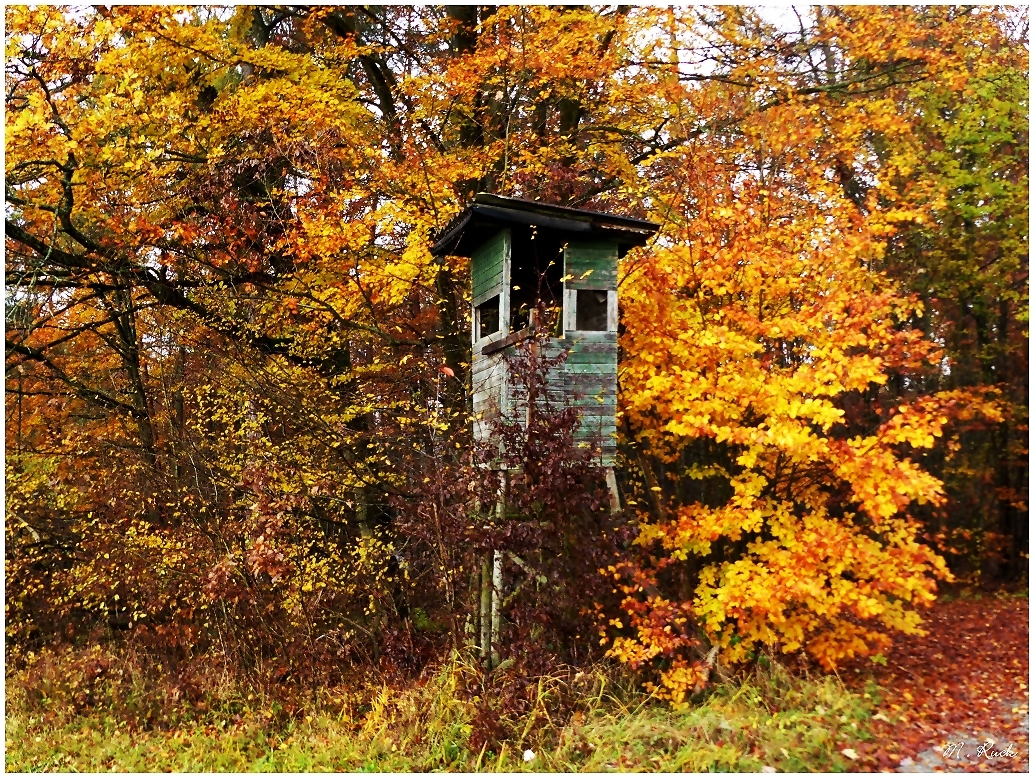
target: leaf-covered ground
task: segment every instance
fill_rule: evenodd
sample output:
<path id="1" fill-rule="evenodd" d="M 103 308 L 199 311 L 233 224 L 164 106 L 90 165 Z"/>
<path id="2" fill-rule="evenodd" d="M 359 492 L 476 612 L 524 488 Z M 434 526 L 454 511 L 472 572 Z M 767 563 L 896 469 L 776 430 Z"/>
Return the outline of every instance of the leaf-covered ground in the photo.
<path id="1" fill-rule="evenodd" d="M 928 636 L 900 639 L 887 655 L 885 664 L 855 663 L 842 676 L 848 687 L 860 688 L 870 676 L 883 688 L 881 706 L 870 726 L 874 739 L 857 747 L 861 765 L 872 770 L 896 770 L 902 772 L 1027 772 L 1029 763 L 1029 604 L 1026 596 L 968 597 L 939 602 L 928 616 Z"/>

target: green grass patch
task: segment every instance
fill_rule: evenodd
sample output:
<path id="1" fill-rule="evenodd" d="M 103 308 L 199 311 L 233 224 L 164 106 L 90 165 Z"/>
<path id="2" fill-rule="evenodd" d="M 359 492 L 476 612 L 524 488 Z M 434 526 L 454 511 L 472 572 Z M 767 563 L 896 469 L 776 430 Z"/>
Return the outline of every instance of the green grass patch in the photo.
<path id="1" fill-rule="evenodd" d="M 11 771 L 175 771 L 298 772 L 321 771 L 594 771 L 761 771 L 765 766 L 780 771 L 836 771 L 853 769 L 842 749 L 868 737 L 867 725 L 876 702 L 874 688 L 861 695 L 849 692 L 834 677 L 794 677 L 776 664 L 739 680 L 719 684 L 689 709 L 677 711 L 638 690 L 632 679 L 608 668 L 543 679 L 529 687 L 530 701 L 520 716 L 503 716 L 510 736 L 496 740 L 473 737 L 485 707 L 469 690 L 482 672 L 474 665 L 456 659 L 432 677 L 400 689 L 383 683 L 351 690 L 325 689 L 286 701 L 273 690 L 249 691 L 223 681 L 188 699 L 173 700 L 175 689 L 130 673 L 112 674 L 113 661 L 90 682 L 84 699 L 79 671 L 70 668 L 64 681 L 53 677 L 61 668 L 84 667 L 50 659 L 50 666 L 8 674 L 6 725 L 6 770 Z M 559 714 L 556 699 L 567 700 Z"/>

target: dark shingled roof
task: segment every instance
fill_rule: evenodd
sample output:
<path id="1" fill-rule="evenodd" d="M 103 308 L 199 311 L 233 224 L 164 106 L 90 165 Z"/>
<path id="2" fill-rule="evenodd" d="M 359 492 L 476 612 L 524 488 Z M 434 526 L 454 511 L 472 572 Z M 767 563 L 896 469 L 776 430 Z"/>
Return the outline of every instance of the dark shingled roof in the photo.
<path id="1" fill-rule="evenodd" d="M 561 233 L 581 234 L 585 237 L 606 237 L 616 241 L 624 249 L 645 244 L 648 238 L 659 229 L 659 225 L 650 221 L 521 199 L 483 193 L 475 195 L 474 203 L 458 215 L 434 236 L 431 252 L 434 256 L 451 255 L 468 256 L 495 231 L 505 226 L 514 225 L 532 226 Z"/>

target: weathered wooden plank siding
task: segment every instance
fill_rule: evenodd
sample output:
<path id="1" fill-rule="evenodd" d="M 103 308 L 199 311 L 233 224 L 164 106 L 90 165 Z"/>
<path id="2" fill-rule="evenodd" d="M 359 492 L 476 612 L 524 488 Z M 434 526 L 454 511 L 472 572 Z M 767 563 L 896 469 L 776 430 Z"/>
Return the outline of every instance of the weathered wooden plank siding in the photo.
<path id="1" fill-rule="evenodd" d="M 616 368 L 616 359 L 601 360 L 597 362 L 583 362 L 572 359 L 567 362 L 565 371 L 567 374 L 584 375 L 614 375 Z"/>
<path id="2" fill-rule="evenodd" d="M 591 374 L 565 372 L 564 385 L 565 390 L 573 400 L 580 396 L 612 395 L 616 396 L 617 381 L 616 376 L 601 374 Z"/>
<path id="3" fill-rule="evenodd" d="M 505 268 L 510 248 L 510 230 L 502 230 L 497 235 L 475 251 L 471 259 L 472 287 L 472 302 L 475 307 L 503 290 L 505 282 Z"/>
<path id="4" fill-rule="evenodd" d="M 617 341 L 617 332 L 591 331 L 576 331 L 570 334 L 567 340 L 569 347 L 573 349 L 577 348 L 581 349 L 589 345 L 597 345 L 612 344 L 616 345 Z"/>
<path id="5" fill-rule="evenodd" d="M 564 273 L 567 278 L 566 287 L 570 289 L 617 289 L 617 245 L 612 242 L 569 242 L 564 253 L 565 262 Z"/>
<path id="6" fill-rule="evenodd" d="M 475 417 L 474 430 L 474 439 L 480 442 L 488 441 L 492 434 L 493 423 L 499 417 L 500 411 L 505 405 L 505 399 L 507 379 L 507 366 L 503 352 L 487 356 L 477 355 L 474 361 L 472 381 L 473 409 Z"/>
<path id="7" fill-rule="evenodd" d="M 589 418 L 581 420 L 574 434 L 574 439 L 577 443 L 587 442 L 599 447 L 605 451 L 609 449 L 616 450 L 616 425 L 605 420 Z"/>
<path id="8" fill-rule="evenodd" d="M 579 423 L 574 432 L 575 445 L 591 445 L 600 452 L 599 463 L 604 466 L 612 466 L 616 455 L 617 366 L 618 361 L 617 332 L 575 332 L 569 337 L 570 347 L 564 367 L 564 388 L 565 402 L 579 412 Z"/>
<path id="9" fill-rule="evenodd" d="M 608 466 L 613 464 L 616 453 L 617 370 L 618 360 L 616 302 L 617 273 L 617 245 L 607 242 L 571 242 L 565 249 L 565 287 L 570 290 L 586 289 L 607 290 L 614 299 L 608 298 L 608 331 L 579 331 L 573 329 L 575 308 L 570 309 L 564 338 L 549 338 L 543 349 L 543 356 L 550 359 L 566 354 L 564 362 L 548 372 L 546 394 L 540 401 L 559 407 L 570 406 L 577 410 L 580 419 L 574 433 L 575 444 L 601 450 L 598 464 Z M 481 416 L 475 423 L 475 438 L 484 443 L 490 439 L 494 422 L 504 414 L 514 421 L 523 422 L 526 412 L 526 389 L 516 384 L 507 373 L 506 357 L 515 353 L 515 347 L 511 346 L 487 357 L 475 352 L 473 368 L 474 411 Z M 506 303 L 505 290 L 509 265 L 509 235 L 503 231 L 475 253 L 472 262 L 474 306 L 502 292 L 501 302 Z M 501 318 L 509 315 L 500 310 Z"/>
<path id="10" fill-rule="evenodd" d="M 504 353 L 500 352 L 486 356 L 481 353 L 482 345 L 476 345 L 472 360 L 472 386 L 475 440 L 482 443 L 492 440 L 495 425 L 501 416 L 502 409 L 506 407 L 507 379 L 507 368 Z M 511 241 L 510 231 L 504 229 L 474 252 L 471 258 L 472 288 L 472 304 L 474 308 L 496 295 L 501 295 L 499 312 L 501 328 L 498 333 L 481 341 L 487 343 L 505 336 L 508 317 L 508 307 L 505 291 L 510 259 Z"/>
<path id="11" fill-rule="evenodd" d="M 608 354 L 614 351 L 615 342 L 596 342 L 590 343 L 578 342 L 577 354 Z M 555 359 L 562 353 L 566 353 L 570 356 L 572 342 L 576 339 L 572 338 L 571 340 L 558 342 L 567 344 L 561 347 L 555 347 L 551 345 L 543 350 L 543 356 L 550 359 Z"/>
<path id="12" fill-rule="evenodd" d="M 604 347 L 595 347 L 591 349 L 581 347 L 570 352 L 566 360 L 566 365 L 606 365 L 612 370 L 616 369 L 616 351 L 611 344 L 597 344 Z"/>

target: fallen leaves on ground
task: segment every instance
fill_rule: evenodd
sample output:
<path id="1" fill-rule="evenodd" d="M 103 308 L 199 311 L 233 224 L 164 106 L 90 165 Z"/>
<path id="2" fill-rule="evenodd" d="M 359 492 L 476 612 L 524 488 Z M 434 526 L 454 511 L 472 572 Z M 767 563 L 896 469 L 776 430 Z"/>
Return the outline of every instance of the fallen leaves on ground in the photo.
<path id="1" fill-rule="evenodd" d="M 859 770 L 918 769 L 957 772 L 1026 772 L 1029 761 L 1029 606 L 1027 597 L 996 596 L 938 602 L 928 616 L 926 637 L 900 638 L 881 664 L 859 659 L 844 669 L 842 676 L 848 686 L 861 690 L 870 677 L 881 687 L 882 703 L 872 722 L 873 742 L 855 745 L 860 757 Z M 1004 750 L 1010 743 L 1016 756 L 989 757 L 977 749 L 993 738 L 992 751 Z M 962 743 L 953 752 L 948 743 Z"/>

